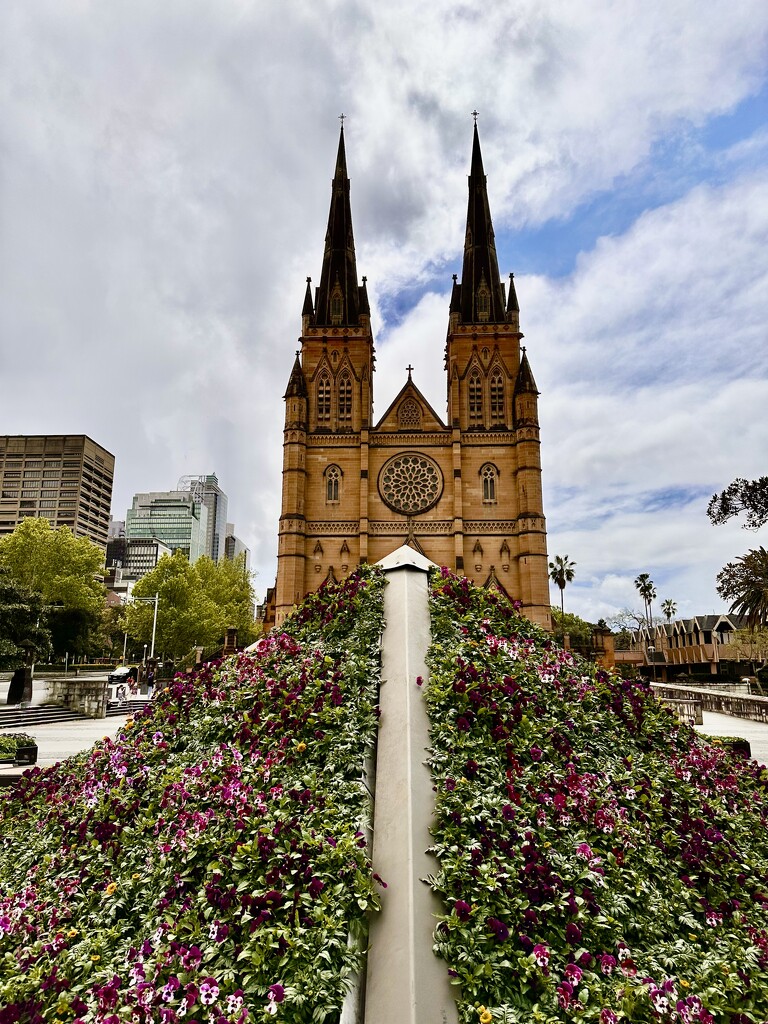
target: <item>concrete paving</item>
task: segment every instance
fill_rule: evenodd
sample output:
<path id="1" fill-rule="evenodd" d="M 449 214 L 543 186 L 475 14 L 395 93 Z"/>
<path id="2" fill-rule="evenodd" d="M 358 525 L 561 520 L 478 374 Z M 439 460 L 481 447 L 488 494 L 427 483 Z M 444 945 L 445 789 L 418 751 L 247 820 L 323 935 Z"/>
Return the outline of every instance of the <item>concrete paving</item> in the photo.
<path id="1" fill-rule="evenodd" d="M 127 714 L 102 719 L 67 721 L 61 723 L 36 725 L 29 730 L 38 742 L 38 767 L 47 767 L 84 750 L 90 749 L 97 741 L 107 736 L 114 737 L 124 724 L 128 716 Z M 0 767 L 0 776 L 18 776 L 24 769 L 19 767 Z"/>
<path id="2" fill-rule="evenodd" d="M 764 765 L 768 764 L 768 725 L 732 716 L 707 711 L 703 711 L 703 725 L 696 727 L 699 732 L 714 736 L 725 736 L 744 738 L 750 743 L 752 758 Z"/>

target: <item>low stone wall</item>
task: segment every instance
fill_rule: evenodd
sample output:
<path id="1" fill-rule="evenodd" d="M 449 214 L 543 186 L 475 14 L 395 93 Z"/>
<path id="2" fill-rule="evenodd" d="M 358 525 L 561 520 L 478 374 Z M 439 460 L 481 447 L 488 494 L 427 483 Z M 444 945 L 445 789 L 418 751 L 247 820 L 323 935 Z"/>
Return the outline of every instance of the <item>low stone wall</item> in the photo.
<path id="1" fill-rule="evenodd" d="M 733 716 L 763 723 L 768 723 L 768 697 L 750 696 L 744 694 L 712 689 L 708 687 L 700 689 L 669 684 L 651 684 L 653 692 L 662 699 L 699 701 L 704 710 Z"/>
<path id="2" fill-rule="evenodd" d="M 48 680 L 48 702 L 96 719 L 106 717 L 108 694 L 106 677 L 98 678 L 80 678 L 68 676 Z"/>
<path id="3" fill-rule="evenodd" d="M 702 704 L 700 700 L 687 699 L 680 697 L 673 697 L 667 696 L 657 693 L 656 695 L 666 704 L 674 710 L 680 722 L 686 725 L 694 726 L 703 724 Z"/>

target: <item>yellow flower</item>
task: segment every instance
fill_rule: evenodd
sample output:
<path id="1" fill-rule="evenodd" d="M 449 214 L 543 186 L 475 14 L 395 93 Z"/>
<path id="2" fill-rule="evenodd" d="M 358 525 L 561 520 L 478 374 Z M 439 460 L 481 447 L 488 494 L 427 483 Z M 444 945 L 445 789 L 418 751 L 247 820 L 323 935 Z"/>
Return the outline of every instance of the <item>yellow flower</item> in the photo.
<path id="1" fill-rule="evenodd" d="M 117 884 L 113 882 L 107 886 L 105 890 L 107 895 L 112 895 L 117 889 Z"/>
<path id="2" fill-rule="evenodd" d="M 480 1024 L 491 1024 L 492 1020 L 492 1014 L 486 1007 L 482 1006 L 477 1009 L 478 1011 Z"/>
<path id="3" fill-rule="evenodd" d="M 296 751 L 300 753 L 303 753 L 306 749 L 306 744 L 303 742 L 299 742 L 296 746 Z"/>
<path id="4" fill-rule="evenodd" d="M 133 880 L 136 880 L 140 878 L 140 873 L 136 872 L 131 875 Z"/>
<path id="5" fill-rule="evenodd" d="M 68 933 L 68 937 L 72 938 L 78 935 L 78 930 L 74 928 L 71 928 Z"/>
<path id="6" fill-rule="evenodd" d="M 686 988 L 690 987 L 690 982 L 684 979 L 680 979 L 679 984 L 682 988 Z"/>
<path id="7" fill-rule="evenodd" d="M 90 957 L 91 961 L 95 963 L 100 961 L 101 957 L 98 955 L 93 955 Z"/>

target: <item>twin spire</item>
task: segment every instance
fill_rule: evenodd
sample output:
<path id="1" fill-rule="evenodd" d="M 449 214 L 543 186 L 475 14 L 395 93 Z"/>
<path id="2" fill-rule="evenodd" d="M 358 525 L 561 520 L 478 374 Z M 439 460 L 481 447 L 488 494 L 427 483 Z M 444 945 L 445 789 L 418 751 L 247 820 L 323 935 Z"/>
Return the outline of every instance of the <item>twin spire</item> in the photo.
<path id="1" fill-rule="evenodd" d="M 519 311 L 511 274 L 508 297 L 500 280 L 494 236 L 477 126 L 475 120 L 469 187 L 466 230 L 461 284 L 455 278 L 450 307 L 451 313 L 459 313 L 462 324 L 507 322 L 508 315 Z M 350 184 L 347 172 L 343 124 L 342 120 L 320 282 L 313 299 L 309 278 L 302 313 L 311 317 L 314 326 L 360 326 L 360 316 L 370 316 L 365 277 L 358 285 L 350 200 Z"/>

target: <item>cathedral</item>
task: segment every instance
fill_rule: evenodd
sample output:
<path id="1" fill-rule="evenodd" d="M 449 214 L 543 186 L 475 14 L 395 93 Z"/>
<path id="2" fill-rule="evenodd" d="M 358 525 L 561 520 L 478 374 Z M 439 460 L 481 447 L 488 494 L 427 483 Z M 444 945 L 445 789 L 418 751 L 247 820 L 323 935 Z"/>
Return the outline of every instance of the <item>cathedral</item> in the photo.
<path id="1" fill-rule="evenodd" d="M 373 418 L 375 352 L 365 276 L 358 280 L 342 121 L 320 280 L 314 291 L 308 277 L 303 309 L 300 345 L 286 388 L 282 493 L 274 615 L 278 625 L 303 597 L 329 579 L 341 579 L 362 562 L 376 562 L 405 542 L 436 563 L 460 572 L 480 586 L 494 587 L 521 604 L 523 614 L 551 629 L 545 518 L 543 514 L 537 389 L 519 329 L 519 309 L 512 274 L 507 287 L 500 279 L 477 125 L 474 130 L 462 274 L 453 278 L 445 352 L 447 407 L 445 421 L 428 403 L 410 376 L 377 423 Z"/>

